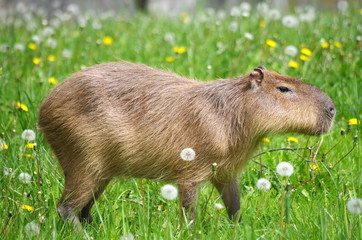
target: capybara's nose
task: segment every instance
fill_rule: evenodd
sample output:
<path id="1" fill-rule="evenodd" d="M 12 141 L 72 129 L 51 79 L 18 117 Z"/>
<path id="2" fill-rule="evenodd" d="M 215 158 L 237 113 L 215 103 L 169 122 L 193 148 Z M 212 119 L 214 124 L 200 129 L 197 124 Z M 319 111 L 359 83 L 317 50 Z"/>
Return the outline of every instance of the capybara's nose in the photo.
<path id="1" fill-rule="evenodd" d="M 329 109 L 330 114 L 333 116 L 335 115 L 336 111 L 335 112 L 335 107 L 334 106 L 330 106 Z"/>

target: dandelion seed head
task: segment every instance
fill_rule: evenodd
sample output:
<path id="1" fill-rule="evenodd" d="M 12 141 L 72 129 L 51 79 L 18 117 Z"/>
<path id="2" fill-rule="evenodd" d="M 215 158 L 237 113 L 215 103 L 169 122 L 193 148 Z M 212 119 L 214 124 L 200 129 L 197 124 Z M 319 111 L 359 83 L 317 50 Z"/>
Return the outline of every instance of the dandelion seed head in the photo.
<path id="1" fill-rule="evenodd" d="M 30 129 L 27 129 L 23 131 L 21 135 L 21 138 L 24 140 L 29 141 L 31 142 L 35 140 L 36 136 L 35 132 L 34 131 Z"/>
<path id="2" fill-rule="evenodd" d="M 251 7 L 250 3 L 246 2 L 242 2 L 240 5 L 240 10 L 243 12 L 249 12 L 251 11 Z"/>
<path id="3" fill-rule="evenodd" d="M 39 235 L 40 231 L 40 227 L 39 227 L 38 223 L 37 223 L 34 221 L 27 223 L 25 226 L 26 233 L 30 235 L 30 236 Z"/>
<path id="4" fill-rule="evenodd" d="M 65 48 L 62 52 L 62 56 L 65 58 L 71 58 L 72 56 L 72 52 L 70 50 L 66 49 Z"/>
<path id="5" fill-rule="evenodd" d="M 167 200 L 173 200 L 177 198 L 178 192 L 177 188 L 174 186 L 170 184 L 168 184 L 164 185 L 161 189 L 161 195 Z"/>
<path id="6" fill-rule="evenodd" d="M 316 16 L 316 11 L 314 7 L 308 6 L 310 7 L 306 7 L 304 10 L 300 11 L 299 17 L 300 21 L 310 22 L 314 20 L 315 20 Z"/>
<path id="7" fill-rule="evenodd" d="M 180 154 L 181 159 L 185 161 L 191 161 L 195 159 L 196 155 L 195 151 L 191 148 L 186 148 L 182 150 Z"/>
<path id="8" fill-rule="evenodd" d="M 220 211 L 221 210 L 225 207 L 220 203 L 216 203 L 215 206 L 216 210 Z"/>
<path id="9" fill-rule="evenodd" d="M 33 42 L 36 42 L 34 43 L 38 44 L 43 40 L 39 37 L 41 36 L 35 35 L 34 34 L 31 38 Z"/>
<path id="10" fill-rule="evenodd" d="M 249 40 L 253 40 L 254 38 L 254 37 L 251 33 L 247 32 L 245 32 L 244 35 L 245 38 Z"/>
<path id="11" fill-rule="evenodd" d="M 269 190 L 271 188 L 271 184 L 270 181 L 264 178 L 259 178 L 261 179 L 258 179 L 256 183 L 256 187 L 261 190 Z"/>
<path id="12" fill-rule="evenodd" d="M 6 176 L 14 176 L 13 169 L 11 168 L 6 168 L 3 170 L 3 174 Z"/>
<path id="13" fill-rule="evenodd" d="M 356 198 L 352 199 L 350 199 L 347 203 L 347 208 L 351 213 L 356 214 L 361 214 L 362 212 L 362 199 Z"/>
<path id="14" fill-rule="evenodd" d="M 56 48 L 57 46 L 57 40 L 56 40 L 53 38 L 48 38 L 46 41 L 46 46 L 50 47 L 51 48 Z"/>
<path id="15" fill-rule="evenodd" d="M 337 9 L 342 12 L 348 11 L 347 10 L 349 6 L 348 2 L 343 0 L 339 1 L 337 3 Z"/>
<path id="16" fill-rule="evenodd" d="M 31 180 L 32 176 L 31 178 L 31 175 L 25 172 L 21 173 L 20 173 L 18 177 L 18 178 L 21 182 L 25 184 L 29 184 Z"/>
<path id="17" fill-rule="evenodd" d="M 229 30 L 232 32 L 236 32 L 238 28 L 238 23 L 236 22 L 231 22 L 229 26 Z"/>
<path id="18" fill-rule="evenodd" d="M 280 162 L 277 166 L 276 170 L 279 175 L 282 176 L 290 176 L 292 175 L 294 171 L 294 167 L 290 163 L 286 162 Z"/>
<path id="19" fill-rule="evenodd" d="M 272 9 L 268 11 L 267 14 L 267 18 L 271 20 L 277 20 L 281 18 L 281 14 L 279 10 L 275 9 Z"/>
<path id="20" fill-rule="evenodd" d="M 284 52 L 286 55 L 294 57 L 298 54 L 298 50 L 295 46 L 291 45 L 289 45 L 285 47 Z"/>
<path id="21" fill-rule="evenodd" d="M 269 9 L 269 5 L 267 3 L 263 2 L 262 3 L 258 3 L 257 6 L 257 10 L 258 14 L 264 16 L 268 13 Z"/>
<path id="22" fill-rule="evenodd" d="M 230 15 L 233 17 L 237 17 L 241 16 L 241 11 L 239 7 L 235 6 L 233 7 L 232 7 L 230 11 Z"/>
<path id="23" fill-rule="evenodd" d="M 43 37 L 47 37 L 53 35 L 55 32 L 53 28 L 48 26 L 43 29 L 41 34 Z"/>
<path id="24" fill-rule="evenodd" d="M 169 33 L 165 33 L 164 38 L 165 41 L 171 43 L 169 44 L 174 44 L 175 42 L 175 34 L 171 32 L 167 32 Z"/>
<path id="25" fill-rule="evenodd" d="M 120 240 L 134 240 L 135 239 L 133 234 L 129 233 L 126 234 L 122 236 L 121 236 Z"/>
<path id="26" fill-rule="evenodd" d="M 14 49 L 17 51 L 23 52 L 25 49 L 25 45 L 22 43 L 17 43 L 14 45 Z"/>
<path id="27" fill-rule="evenodd" d="M 289 28 L 293 28 L 298 26 L 299 22 L 298 18 L 295 18 L 297 17 L 290 15 L 288 15 L 283 17 L 282 22 L 284 26 Z"/>

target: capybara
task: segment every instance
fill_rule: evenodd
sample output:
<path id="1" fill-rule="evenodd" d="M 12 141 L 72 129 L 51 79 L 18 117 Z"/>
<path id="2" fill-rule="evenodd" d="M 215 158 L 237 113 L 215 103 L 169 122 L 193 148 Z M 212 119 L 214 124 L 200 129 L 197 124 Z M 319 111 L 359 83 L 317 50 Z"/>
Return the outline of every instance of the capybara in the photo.
<path id="1" fill-rule="evenodd" d="M 71 76 L 56 87 L 41 105 L 39 124 L 60 163 L 65 175 L 65 187 L 59 203 L 58 210 L 63 219 L 69 219 L 79 225 L 79 218 L 91 221 L 90 211 L 94 202 L 102 193 L 112 178 L 117 177 L 145 178 L 169 181 L 178 184 L 181 197 L 181 204 L 190 214 L 195 213 L 195 204 L 198 185 L 209 180 L 221 194 L 230 218 L 235 218 L 240 207 L 240 201 L 237 177 L 263 137 L 272 134 L 293 132 L 314 135 L 325 133 L 331 128 L 335 113 L 334 104 L 328 96 L 317 88 L 295 78 L 272 72 L 261 65 L 242 77 L 204 82 L 193 80 L 165 71 L 152 68 L 144 65 L 125 62 L 101 64 L 87 68 Z M 180 157 L 180 152 L 186 148 L 193 148 L 197 157 L 186 165 Z M 217 172 L 212 171 L 212 163 L 217 163 Z"/>

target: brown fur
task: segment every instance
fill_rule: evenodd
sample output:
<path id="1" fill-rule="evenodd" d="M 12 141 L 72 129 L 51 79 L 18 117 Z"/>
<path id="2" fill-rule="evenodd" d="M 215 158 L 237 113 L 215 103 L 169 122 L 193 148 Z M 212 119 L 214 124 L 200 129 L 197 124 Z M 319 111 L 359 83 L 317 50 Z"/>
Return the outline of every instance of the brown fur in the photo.
<path id="1" fill-rule="evenodd" d="M 327 132 L 331 126 L 334 115 L 334 107 L 330 98 L 317 88 L 290 77 L 271 72 L 262 67 L 257 68 L 249 74 L 238 78 L 204 82 L 188 79 L 172 73 L 137 64 L 123 62 L 97 65 L 76 73 L 60 84 L 51 92 L 41 107 L 39 124 L 56 155 L 65 174 L 65 186 L 59 209 L 63 218 L 74 218 L 77 223 L 76 213 L 82 217 L 91 220 L 89 212 L 94 201 L 103 191 L 113 177 L 128 177 L 145 178 L 172 181 L 178 184 L 184 193 L 183 205 L 188 208 L 195 202 L 197 185 L 207 180 L 211 181 L 223 195 L 223 199 L 231 218 L 235 217 L 239 207 L 239 197 L 236 178 L 262 138 L 269 134 L 292 132 L 298 132 L 312 135 Z M 180 151 L 188 147 L 193 148 L 198 156 L 188 164 L 186 181 L 184 180 L 185 162 L 180 159 Z M 211 166 L 215 161 L 218 165 L 217 174 L 213 175 Z M 277 86 L 286 86 L 293 92 L 281 92 Z"/>

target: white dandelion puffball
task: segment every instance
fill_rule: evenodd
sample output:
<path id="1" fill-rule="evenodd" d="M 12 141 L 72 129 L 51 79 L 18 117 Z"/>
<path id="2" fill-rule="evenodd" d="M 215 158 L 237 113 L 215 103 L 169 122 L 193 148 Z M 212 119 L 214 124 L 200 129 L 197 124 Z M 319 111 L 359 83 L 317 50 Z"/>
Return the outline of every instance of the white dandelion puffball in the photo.
<path id="1" fill-rule="evenodd" d="M 261 190 L 269 190 L 271 188 L 271 184 L 270 181 L 264 178 L 259 178 L 261 179 L 258 179 L 256 183 L 256 187 Z"/>
<path id="2" fill-rule="evenodd" d="M 286 162 L 280 162 L 277 166 L 276 170 L 279 175 L 282 176 L 291 176 L 293 174 L 294 170 L 293 166 L 290 163 Z"/>
<path id="3" fill-rule="evenodd" d="M 25 45 L 22 43 L 17 43 L 14 45 L 14 49 L 17 51 L 23 52 L 25 49 Z"/>
<path id="4" fill-rule="evenodd" d="M 271 20 L 276 20 L 280 19 L 281 15 L 282 14 L 278 11 L 280 10 L 274 9 L 270 9 L 267 13 L 267 18 Z"/>
<path id="5" fill-rule="evenodd" d="M 65 58 L 69 58 L 68 59 L 72 57 L 72 52 L 70 50 L 66 49 L 65 48 L 62 52 L 62 56 Z"/>
<path id="6" fill-rule="evenodd" d="M 229 26 L 229 30 L 232 32 L 236 32 L 238 28 L 238 23 L 236 22 L 231 22 Z"/>
<path id="7" fill-rule="evenodd" d="M 251 33 L 247 32 L 245 32 L 244 35 L 245 38 L 249 40 L 253 40 L 254 38 L 254 37 Z"/>
<path id="8" fill-rule="evenodd" d="M 174 186 L 170 184 L 168 184 L 164 185 L 161 189 L 161 195 L 167 200 L 173 200 L 177 198 L 178 192 L 177 188 Z"/>
<path id="9" fill-rule="evenodd" d="M 241 11 L 239 7 L 235 6 L 233 7 L 232 7 L 230 11 L 230 15 L 233 17 L 237 17 L 241 16 Z"/>
<path id="10" fill-rule="evenodd" d="M 314 20 L 315 20 L 316 16 L 316 12 L 315 8 L 311 7 L 307 7 L 304 11 L 300 12 L 299 17 L 300 21 L 303 21 L 310 22 Z"/>
<path id="11" fill-rule="evenodd" d="M 345 12 L 348 8 L 349 5 L 347 1 L 341 0 L 343 1 L 338 1 L 337 6 L 338 10 L 342 12 Z"/>
<path id="12" fill-rule="evenodd" d="M 53 38 L 48 38 L 46 41 L 46 45 L 51 48 L 56 48 L 57 46 L 57 40 L 56 40 Z"/>
<path id="13" fill-rule="evenodd" d="M 119 239 L 122 240 L 134 240 L 135 239 L 133 234 L 129 233 L 128 233 L 124 235 Z"/>
<path id="14" fill-rule="evenodd" d="M 282 20 L 283 25 L 289 28 L 293 28 L 298 26 L 299 22 L 298 18 L 295 18 L 297 17 L 290 15 L 286 15 L 288 16 L 284 16 Z"/>
<path id="15" fill-rule="evenodd" d="M 362 212 L 362 199 L 356 198 L 352 199 L 350 199 L 347 203 L 347 209 L 352 213 L 357 214 L 361 214 Z"/>
<path id="16" fill-rule="evenodd" d="M 31 178 L 32 178 L 30 174 L 23 172 L 24 173 L 20 173 L 18 177 L 18 178 L 21 182 L 25 184 L 29 184 L 31 180 Z"/>
<path id="17" fill-rule="evenodd" d="M 298 54 L 298 50 L 295 46 L 289 45 L 285 47 L 284 52 L 286 55 L 294 57 Z"/>
<path id="18" fill-rule="evenodd" d="M 256 9 L 257 7 L 257 11 L 259 15 L 266 15 L 269 10 L 269 5 L 266 3 L 264 2 L 260 2 L 262 3 L 258 3 Z"/>
<path id="19" fill-rule="evenodd" d="M 30 235 L 31 236 L 38 235 L 40 232 L 40 228 L 38 224 L 34 221 L 27 223 L 25 226 L 26 233 Z"/>
<path id="20" fill-rule="evenodd" d="M 216 210 L 221 210 L 225 207 L 220 203 L 216 203 L 215 206 Z"/>
<path id="21" fill-rule="evenodd" d="M 191 148 L 186 148 L 182 150 L 180 154 L 181 158 L 185 161 L 191 161 L 195 159 L 196 155 L 195 151 Z"/>
<path id="22" fill-rule="evenodd" d="M 243 12 L 249 12 L 251 11 L 251 7 L 250 3 L 246 2 L 242 2 L 240 5 L 240 10 Z"/>
<path id="23" fill-rule="evenodd" d="M 35 140 L 36 136 L 35 132 L 34 131 L 30 129 L 27 129 L 23 131 L 21 135 L 22 139 L 28 141 L 32 142 L 33 141 Z"/>

